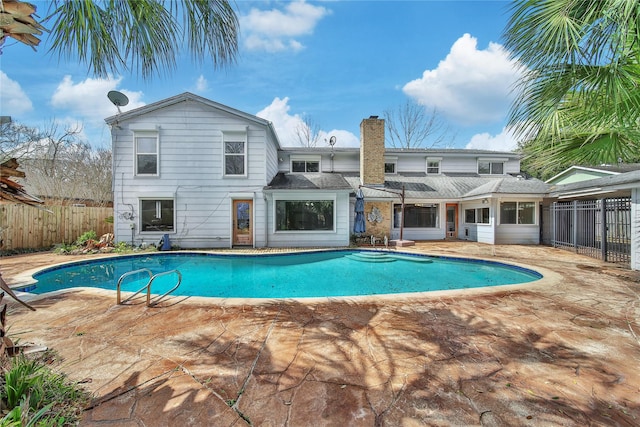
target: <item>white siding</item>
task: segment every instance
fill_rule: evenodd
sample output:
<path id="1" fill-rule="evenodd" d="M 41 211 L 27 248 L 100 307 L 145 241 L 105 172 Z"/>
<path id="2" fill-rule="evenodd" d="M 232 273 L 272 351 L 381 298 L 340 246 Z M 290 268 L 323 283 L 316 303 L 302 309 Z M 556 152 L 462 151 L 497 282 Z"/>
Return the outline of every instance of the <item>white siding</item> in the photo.
<path id="1" fill-rule="evenodd" d="M 477 158 L 473 157 L 464 157 L 444 156 L 440 164 L 440 169 L 441 173 L 477 173 Z"/>
<path id="2" fill-rule="evenodd" d="M 421 155 L 407 156 L 398 156 L 397 165 L 397 173 L 408 172 L 417 172 L 426 173 L 426 155 L 419 154 Z"/>
<path id="3" fill-rule="evenodd" d="M 478 224 L 477 229 L 477 242 L 482 243 L 491 244 L 495 244 L 495 223 L 489 224 Z"/>
<path id="4" fill-rule="evenodd" d="M 539 244 L 540 231 L 538 225 L 498 225 L 495 234 L 495 241 L 492 243 L 499 244 Z"/>
<path id="5" fill-rule="evenodd" d="M 279 162 L 277 147 L 273 144 L 266 144 L 265 149 L 265 160 L 266 178 L 266 182 L 269 183 L 278 172 Z"/>
<path id="6" fill-rule="evenodd" d="M 114 162 L 114 203 L 115 207 L 114 228 L 116 240 L 137 244 L 158 242 L 165 232 L 140 232 L 139 198 L 143 197 L 156 198 L 172 198 L 174 202 L 175 218 L 174 231 L 168 234 L 173 244 L 185 248 L 210 247 L 229 247 L 231 243 L 231 200 L 239 194 L 246 198 L 254 200 L 254 242 L 256 246 L 264 245 L 264 205 L 262 189 L 277 169 L 277 151 L 267 127 L 198 102 L 185 101 L 115 124 L 112 131 Z M 133 129 L 147 129 L 157 127 L 159 138 L 159 176 L 149 177 L 134 176 Z M 247 177 L 223 177 L 223 135 L 225 131 L 245 131 L 247 136 Z M 134 216 L 133 222 L 128 219 L 131 212 Z M 132 234 L 131 223 L 135 226 Z"/>
<path id="7" fill-rule="evenodd" d="M 360 172 L 360 155 L 357 153 L 354 154 L 350 153 L 336 153 L 333 159 L 333 165 L 334 171 L 339 172 L 349 172 L 356 173 Z M 329 166 L 331 165 L 329 162 Z"/>

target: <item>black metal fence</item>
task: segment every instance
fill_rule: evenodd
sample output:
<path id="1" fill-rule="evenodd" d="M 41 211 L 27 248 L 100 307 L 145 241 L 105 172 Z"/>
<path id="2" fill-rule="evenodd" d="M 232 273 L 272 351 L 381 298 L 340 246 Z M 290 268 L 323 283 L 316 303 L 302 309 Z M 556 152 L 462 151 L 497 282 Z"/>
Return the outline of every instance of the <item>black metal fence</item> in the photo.
<path id="1" fill-rule="evenodd" d="M 551 229 L 552 235 L 551 244 L 556 247 L 573 251 L 609 262 L 630 264 L 631 240 L 631 199 L 625 197 L 594 200 L 578 200 L 563 202 L 554 202 L 551 207 Z"/>

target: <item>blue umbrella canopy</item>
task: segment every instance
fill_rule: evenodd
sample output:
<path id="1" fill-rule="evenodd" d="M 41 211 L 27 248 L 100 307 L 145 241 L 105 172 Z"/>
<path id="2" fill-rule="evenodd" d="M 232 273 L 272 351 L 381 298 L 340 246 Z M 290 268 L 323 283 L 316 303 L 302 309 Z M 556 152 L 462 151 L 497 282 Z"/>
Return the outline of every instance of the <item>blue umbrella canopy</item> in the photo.
<path id="1" fill-rule="evenodd" d="M 366 229 L 365 219 L 364 212 L 364 195 L 361 189 L 358 189 L 356 193 L 355 207 L 354 209 L 355 215 L 354 226 L 354 230 L 353 228 L 354 233 L 364 233 Z"/>
<path id="2" fill-rule="evenodd" d="M 361 189 L 358 189 L 356 193 L 355 209 L 353 210 L 356 212 L 363 212 L 364 214 L 364 195 Z"/>

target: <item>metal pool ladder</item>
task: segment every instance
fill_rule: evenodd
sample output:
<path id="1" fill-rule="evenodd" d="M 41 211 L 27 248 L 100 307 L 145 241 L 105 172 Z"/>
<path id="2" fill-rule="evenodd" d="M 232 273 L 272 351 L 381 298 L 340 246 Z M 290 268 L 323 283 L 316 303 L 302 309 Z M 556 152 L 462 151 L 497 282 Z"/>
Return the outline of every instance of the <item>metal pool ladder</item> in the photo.
<path id="1" fill-rule="evenodd" d="M 156 305 L 164 298 L 178 288 L 181 282 L 182 278 L 180 271 L 176 269 L 164 272 L 158 273 L 154 275 L 149 269 L 144 268 L 135 270 L 123 274 L 118 280 L 116 289 L 117 291 L 117 305 L 123 304 L 142 292 L 146 289 L 146 304 L 148 308 Z M 148 273 L 149 279 L 145 286 L 144 286 L 125 299 L 121 300 L 121 284 L 125 278 L 139 273 Z M 177 277 L 177 282 L 173 288 L 161 295 L 151 298 L 151 286 L 154 280 L 159 277 L 168 275 L 174 273 Z"/>

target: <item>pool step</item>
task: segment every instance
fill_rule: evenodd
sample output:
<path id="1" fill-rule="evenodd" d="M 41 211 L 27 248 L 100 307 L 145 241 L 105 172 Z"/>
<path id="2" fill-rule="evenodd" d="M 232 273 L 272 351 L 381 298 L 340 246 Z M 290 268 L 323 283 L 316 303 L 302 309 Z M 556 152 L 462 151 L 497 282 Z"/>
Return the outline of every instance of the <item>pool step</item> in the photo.
<path id="1" fill-rule="evenodd" d="M 422 256 L 414 256 L 395 254 L 390 255 L 391 256 L 398 260 L 402 260 L 419 263 L 431 263 L 434 261 L 430 258 L 429 258 Z"/>
<path id="2" fill-rule="evenodd" d="M 373 252 L 358 252 L 347 255 L 347 257 L 353 260 L 364 262 L 375 262 L 377 263 L 382 262 L 393 262 L 397 259 L 390 257 L 387 253 Z"/>
<path id="3" fill-rule="evenodd" d="M 365 262 L 393 262 L 399 260 L 421 263 L 429 263 L 434 262 L 430 258 L 419 256 L 411 256 L 399 254 L 379 252 L 358 252 L 347 255 L 348 258 L 358 261 Z"/>

